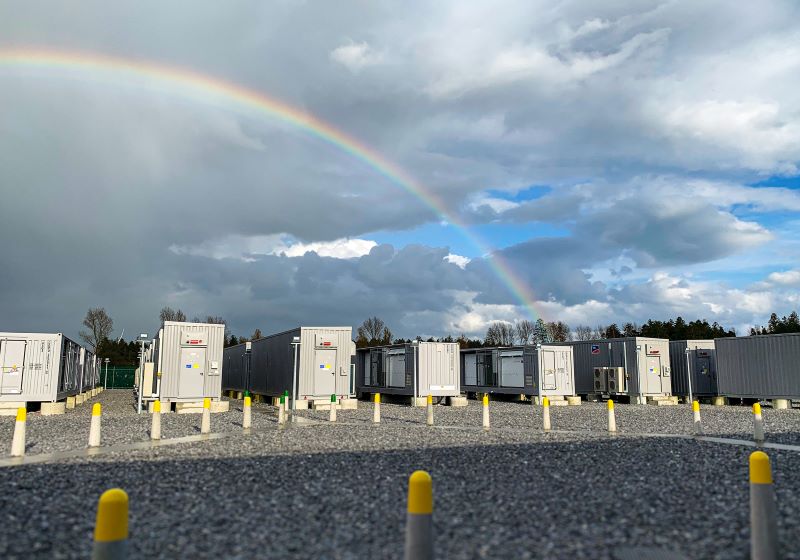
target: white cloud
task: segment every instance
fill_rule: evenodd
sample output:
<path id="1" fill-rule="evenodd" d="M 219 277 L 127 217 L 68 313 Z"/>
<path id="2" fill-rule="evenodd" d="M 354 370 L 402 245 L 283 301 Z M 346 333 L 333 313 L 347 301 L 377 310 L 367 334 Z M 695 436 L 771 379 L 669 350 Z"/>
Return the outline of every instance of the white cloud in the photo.
<path id="1" fill-rule="evenodd" d="M 445 259 L 448 262 L 457 265 L 460 269 L 465 269 L 467 264 L 472 260 L 467 257 L 451 253 L 446 256 Z"/>
<path id="2" fill-rule="evenodd" d="M 299 257 L 308 252 L 312 252 L 322 257 L 329 257 L 339 259 L 354 259 L 368 254 L 373 247 L 378 246 L 375 241 L 363 239 L 337 239 L 332 241 L 303 243 L 298 241 L 288 234 L 277 234 L 265 236 L 249 236 L 232 235 L 219 239 L 206 241 L 193 245 L 173 245 L 169 247 L 170 251 L 176 254 L 208 257 L 214 259 L 236 258 L 246 261 L 253 261 L 257 255 L 284 255 L 290 257 Z"/>
<path id="3" fill-rule="evenodd" d="M 342 65 L 352 72 L 357 73 L 366 67 L 378 64 L 383 61 L 383 54 L 372 49 L 367 42 L 362 41 L 357 43 L 353 42 L 335 48 L 330 54 L 330 58 Z"/>
<path id="4" fill-rule="evenodd" d="M 790 286 L 795 285 L 800 285 L 800 270 L 788 270 L 790 271 L 778 272 L 774 272 L 768 275 L 767 279 L 773 283 Z"/>

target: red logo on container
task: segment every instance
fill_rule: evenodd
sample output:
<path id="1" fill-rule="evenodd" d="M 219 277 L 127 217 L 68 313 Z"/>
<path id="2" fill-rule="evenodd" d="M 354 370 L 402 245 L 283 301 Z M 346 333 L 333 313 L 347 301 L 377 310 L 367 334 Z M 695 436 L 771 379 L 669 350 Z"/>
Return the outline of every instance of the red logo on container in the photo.
<path id="1" fill-rule="evenodd" d="M 201 342 L 201 340 L 189 340 L 189 344 L 200 344 Z"/>
<path id="2" fill-rule="evenodd" d="M 323 341 L 322 346 L 331 346 L 331 342 L 324 342 Z"/>

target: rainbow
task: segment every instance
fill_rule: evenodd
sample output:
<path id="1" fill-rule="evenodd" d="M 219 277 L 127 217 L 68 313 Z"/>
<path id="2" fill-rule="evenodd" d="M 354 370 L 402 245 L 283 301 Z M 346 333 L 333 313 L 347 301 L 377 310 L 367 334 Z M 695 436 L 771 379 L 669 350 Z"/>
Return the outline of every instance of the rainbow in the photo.
<path id="1" fill-rule="evenodd" d="M 188 70 L 145 61 L 84 52 L 34 48 L 0 48 L 0 67 L 42 68 L 51 71 L 56 69 L 73 73 L 84 72 L 110 80 L 132 80 L 136 83 L 167 88 L 170 93 L 202 100 L 223 100 L 226 106 L 230 104 L 261 113 L 290 125 L 333 146 L 359 160 L 392 182 L 417 198 L 457 230 L 484 255 L 497 278 L 505 285 L 522 306 L 531 319 L 542 316 L 534 307 L 534 297 L 526 283 L 517 276 L 507 262 L 490 247 L 469 230 L 468 226 L 447 210 L 446 205 L 437 195 L 395 164 L 371 148 L 342 131 L 306 112 L 262 93 L 236 84 Z"/>

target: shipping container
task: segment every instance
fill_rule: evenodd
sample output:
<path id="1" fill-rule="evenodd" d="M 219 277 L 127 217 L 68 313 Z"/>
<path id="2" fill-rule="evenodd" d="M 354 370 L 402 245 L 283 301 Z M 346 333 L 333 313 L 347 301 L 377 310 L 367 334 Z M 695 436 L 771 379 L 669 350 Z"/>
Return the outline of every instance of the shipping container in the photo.
<path id="1" fill-rule="evenodd" d="M 152 398 L 158 397 L 163 402 L 194 402 L 204 398 L 221 399 L 222 364 L 226 325 L 165 321 L 152 344 L 152 361 L 155 371 L 152 381 L 152 388 L 149 379 L 145 379 L 146 388 L 143 394 L 149 393 Z"/>
<path id="2" fill-rule="evenodd" d="M 542 345 L 468 349 L 460 351 L 461 389 L 466 392 L 511 394 L 533 396 L 570 396 L 575 394 L 573 350 L 570 346 Z"/>
<path id="3" fill-rule="evenodd" d="M 81 359 L 82 347 L 62 334 L 22 333 L 0 333 L 0 402 L 55 402 L 80 393 L 82 372 Z"/>
<path id="4" fill-rule="evenodd" d="M 770 399 L 800 399 L 800 333 L 781 334 L 723 338 L 715 339 L 719 395 L 731 397 Z"/>
<path id="5" fill-rule="evenodd" d="M 638 337 L 625 337 L 605 340 L 577 341 L 553 343 L 559 345 L 568 345 L 573 348 L 574 356 L 576 394 L 581 395 L 596 394 L 623 395 L 632 397 L 663 396 L 671 395 L 671 370 L 669 352 L 669 341 L 665 339 Z"/>
<path id="6" fill-rule="evenodd" d="M 351 361 L 353 348 L 352 327 L 300 327 L 252 341 L 251 346 L 249 383 L 247 389 L 256 394 L 277 397 L 288 391 L 289 395 L 301 400 L 329 400 L 333 393 L 339 397 L 353 396 Z"/>
<path id="7" fill-rule="evenodd" d="M 251 345 L 250 341 L 225 348 L 223 354 L 222 385 L 222 389 L 243 392 L 249 390 L 250 385 L 249 381 L 250 371 Z"/>
<path id="8" fill-rule="evenodd" d="M 82 393 L 88 391 L 98 386 L 99 382 L 99 367 L 98 360 L 94 353 L 82 347 L 80 355 L 80 381 L 79 385 Z"/>
<path id="9" fill-rule="evenodd" d="M 457 396 L 461 394 L 458 343 L 430 342 L 418 342 L 363 348 L 356 350 L 356 389 L 359 394 L 376 393 L 422 397 L 428 396 L 441 397 Z"/>
<path id="10" fill-rule="evenodd" d="M 691 374 L 691 391 L 693 396 L 718 396 L 716 356 L 714 340 L 684 340 L 682 341 L 670 341 L 670 358 L 672 381 L 672 395 L 689 396 L 689 374 Z"/>

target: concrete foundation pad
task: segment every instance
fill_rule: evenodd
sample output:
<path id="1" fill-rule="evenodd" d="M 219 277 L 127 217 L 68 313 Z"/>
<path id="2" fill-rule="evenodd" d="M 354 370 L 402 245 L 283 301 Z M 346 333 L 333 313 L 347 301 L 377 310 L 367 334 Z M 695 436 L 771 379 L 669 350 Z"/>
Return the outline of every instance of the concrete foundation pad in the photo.
<path id="1" fill-rule="evenodd" d="M 358 400 L 354 398 L 341 398 L 339 401 L 339 410 L 357 410 L 358 406 Z"/>
<path id="2" fill-rule="evenodd" d="M 551 400 L 550 402 L 550 406 L 568 406 L 568 401 L 564 400 Z"/>
<path id="3" fill-rule="evenodd" d="M 22 401 L 10 401 L 6 402 L 0 402 L 0 416 L 16 416 L 18 408 L 22 407 L 26 408 L 26 402 Z"/>
<path id="4" fill-rule="evenodd" d="M 320 400 L 315 400 L 311 402 L 311 406 L 312 410 L 329 410 L 331 403 L 329 399 L 327 400 L 318 399 Z"/>
<path id="5" fill-rule="evenodd" d="M 581 398 L 578 396 L 568 396 L 566 399 L 567 404 L 571 406 L 577 406 L 581 405 Z"/>
<path id="6" fill-rule="evenodd" d="M 791 402 L 787 399 L 772 399 L 772 408 L 775 409 L 786 409 L 790 408 L 789 403 Z"/>
<path id="7" fill-rule="evenodd" d="M 41 415 L 44 416 L 65 414 L 66 410 L 66 402 L 42 402 L 41 405 Z"/>
<path id="8" fill-rule="evenodd" d="M 197 401 L 195 402 L 179 402 L 175 404 L 176 413 L 181 414 L 197 414 L 202 413 L 203 407 L 202 401 Z"/>
<path id="9" fill-rule="evenodd" d="M 235 394 L 235 398 L 238 400 L 243 400 L 244 397 L 243 392 L 239 391 L 238 390 Z"/>
<path id="10" fill-rule="evenodd" d="M 728 404 L 727 402 L 727 398 L 725 397 L 712 397 L 711 401 L 713 406 L 724 406 Z"/>
<path id="11" fill-rule="evenodd" d="M 427 397 L 416 397 L 416 398 L 412 396 L 413 397 L 409 397 L 409 401 L 411 406 L 414 407 L 426 407 L 427 405 Z"/>
<path id="12" fill-rule="evenodd" d="M 464 407 L 468 406 L 468 401 L 466 396 L 452 396 L 447 398 L 446 402 L 448 406 L 455 407 Z"/>
<path id="13" fill-rule="evenodd" d="M 308 410 L 310 407 L 311 401 L 310 401 L 306 399 L 298 399 L 295 406 L 294 410 Z M 291 407 L 291 402 L 290 405 Z"/>
<path id="14" fill-rule="evenodd" d="M 76 405 L 76 398 L 75 396 L 71 396 L 66 398 L 66 408 L 69 409 L 74 409 Z"/>
<path id="15" fill-rule="evenodd" d="M 210 404 L 210 412 L 215 413 L 228 412 L 230 409 L 230 401 L 214 401 L 212 400 Z"/>

